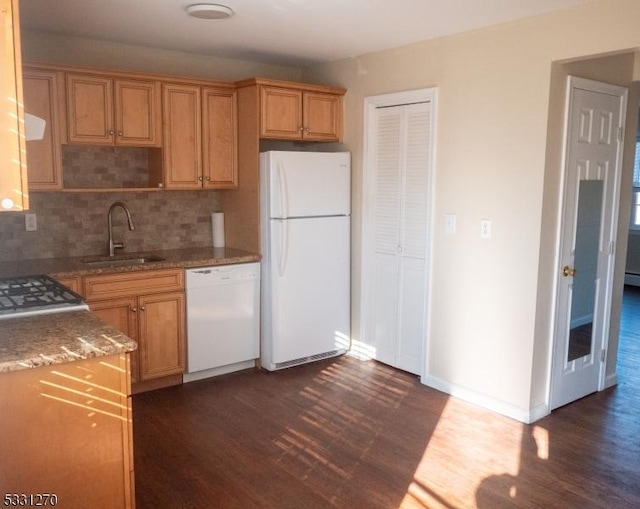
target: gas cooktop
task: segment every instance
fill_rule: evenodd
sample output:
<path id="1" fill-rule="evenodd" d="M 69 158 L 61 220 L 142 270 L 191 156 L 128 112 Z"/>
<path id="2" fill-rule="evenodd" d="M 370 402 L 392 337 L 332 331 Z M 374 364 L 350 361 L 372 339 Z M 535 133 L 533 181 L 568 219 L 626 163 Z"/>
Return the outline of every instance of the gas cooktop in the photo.
<path id="1" fill-rule="evenodd" d="M 63 285 L 46 275 L 31 276 L 8 278 L 0 278 L 0 319 L 50 313 L 89 309 L 80 296 Z"/>

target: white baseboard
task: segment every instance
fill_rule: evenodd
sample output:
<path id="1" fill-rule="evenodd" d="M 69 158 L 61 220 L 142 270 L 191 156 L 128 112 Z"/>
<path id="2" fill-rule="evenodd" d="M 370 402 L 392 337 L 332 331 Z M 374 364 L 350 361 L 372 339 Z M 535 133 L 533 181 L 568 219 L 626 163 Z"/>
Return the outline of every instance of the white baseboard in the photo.
<path id="1" fill-rule="evenodd" d="M 638 286 L 640 286 L 640 275 L 636 274 L 628 273 L 625 274 L 625 279 L 624 283 L 627 285 Z"/>
<path id="2" fill-rule="evenodd" d="M 226 365 L 225 366 L 189 373 L 185 373 L 183 376 L 183 382 L 185 383 L 204 379 L 250 368 L 255 368 L 256 365 L 255 360 L 251 360 L 238 363 Z"/>
<path id="3" fill-rule="evenodd" d="M 467 388 L 461 387 L 431 376 L 426 376 L 421 379 L 423 384 L 462 400 L 526 424 L 529 424 L 544 417 L 550 413 L 548 405 L 544 404 L 530 409 L 519 407 L 494 398 L 492 398 Z"/>
<path id="4" fill-rule="evenodd" d="M 603 390 L 614 386 L 618 384 L 618 380 L 617 373 L 612 374 L 605 377 L 604 388 Z"/>

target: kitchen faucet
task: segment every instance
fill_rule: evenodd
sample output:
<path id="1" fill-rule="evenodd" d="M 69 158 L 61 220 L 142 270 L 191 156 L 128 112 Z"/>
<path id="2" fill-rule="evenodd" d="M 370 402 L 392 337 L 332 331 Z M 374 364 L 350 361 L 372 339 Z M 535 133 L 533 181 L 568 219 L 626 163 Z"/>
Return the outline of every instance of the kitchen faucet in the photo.
<path id="1" fill-rule="evenodd" d="M 112 214 L 113 210 L 117 207 L 121 207 L 125 212 L 127 216 L 129 230 L 134 230 L 134 226 L 132 220 L 131 214 L 128 208 L 123 202 L 117 201 L 112 204 L 109 209 L 108 214 L 108 223 L 109 245 L 109 256 L 113 256 L 116 248 L 124 249 L 124 241 L 118 242 L 114 242 L 113 237 L 113 233 Z"/>

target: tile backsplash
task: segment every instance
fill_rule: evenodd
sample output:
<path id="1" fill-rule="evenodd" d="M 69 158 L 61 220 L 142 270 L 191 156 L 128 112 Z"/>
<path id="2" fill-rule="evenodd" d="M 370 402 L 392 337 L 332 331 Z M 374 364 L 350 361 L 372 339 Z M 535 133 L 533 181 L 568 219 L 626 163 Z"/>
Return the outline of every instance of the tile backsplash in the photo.
<path id="1" fill-rule="evenodd" d="M 63 179 L 65 188 L 93 188 L 150 187 L 148 175 L 148 150 L 161 150 L 144 148 L 76 145 L 62 145 L 62 151 Z"/>
<path id="2" fill-rule="evenodd" d="M 116 201 L 123 201 L 130 209 L 135 229 L 129 232 L 124 211 L 120 207 L 113 211 L 114 240 L 124 239 L 125 245 L 124 252 L 212 246 L 211 213 L 220 210 L 219 191 L 189 191 L 84 192 L 73 193 L 61 192 L 35 192 L 30 195 L 30 212 L 37 215 L 37 231 L 25 232 L 25 212 L 0 212 L 0 261 L 73 256 L 104 255 L 108 252 L 107 212 L 111 204 Z"/>

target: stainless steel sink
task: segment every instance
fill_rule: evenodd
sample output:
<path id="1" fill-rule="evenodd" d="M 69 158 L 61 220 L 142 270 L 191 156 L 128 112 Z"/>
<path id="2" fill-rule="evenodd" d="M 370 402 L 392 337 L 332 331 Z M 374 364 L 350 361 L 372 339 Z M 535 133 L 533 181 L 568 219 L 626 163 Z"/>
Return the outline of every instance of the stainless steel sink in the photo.
<path id="1" fill-rule="evenodd" d="M 90 259 L 86 259 L 82 262 L 89 267 L 110 267 L 145 264 L 148 263 L 164 261 L 165 259 L 161 257 L 152 255 L 152 256 L 119 257 L 107 258 L 103 257 Z"/>

